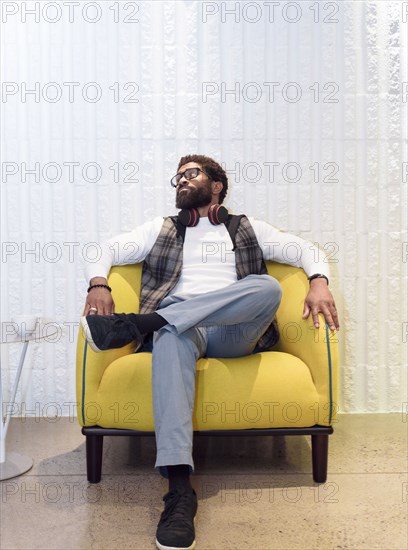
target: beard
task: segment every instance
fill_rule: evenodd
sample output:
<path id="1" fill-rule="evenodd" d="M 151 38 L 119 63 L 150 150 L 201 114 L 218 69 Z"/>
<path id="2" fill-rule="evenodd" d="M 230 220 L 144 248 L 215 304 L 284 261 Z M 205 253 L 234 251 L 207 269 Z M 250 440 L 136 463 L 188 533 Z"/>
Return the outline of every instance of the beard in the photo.
<path id="1" fill-rule="evenodd" d="M 210 204 L 212 199 L 212 194 L 211 183 L 209 182 L 207 186 L 198 188 L 190 188 L 186 187 L 187 191 L 183 191 L 180 195 L 180 191 L 176 196 L 176 208 L 182 209 L 186 209 L 197 208 L 206 206 Z"/>

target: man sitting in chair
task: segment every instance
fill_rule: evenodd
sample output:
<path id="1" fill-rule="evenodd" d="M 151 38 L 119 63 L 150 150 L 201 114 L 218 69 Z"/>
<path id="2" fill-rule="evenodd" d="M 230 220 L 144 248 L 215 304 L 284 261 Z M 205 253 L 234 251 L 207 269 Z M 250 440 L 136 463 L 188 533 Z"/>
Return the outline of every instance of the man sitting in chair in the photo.
<path id="1" fill-rule="evenodd" d="M 138 351 L 152 350 L 152 375 L 154 420 L 157 449 L 156 467 L 169 481 L 169 491 L 164 497 L 165 506 L 156 533 L 156 544 L 159 549 L 192 549 L 195 545 L 194 519 L 197 509 L 197 496 L 191 485 L 190 475 L 193 470 L 192 449 L 192 413 L 194 404 L 196 361 L 201 357 L 238 357 L 269 349 L 278 339 L 276 325 L 273 321 L 281 299 L 280 283 L 266 273 L 265 259 L 303 268 L 309 278 L 310 288 L 305 299 L 302 319 L 312 315 L 315 327 L 319 326 L 318 314 L 322 312 L 331 330 L 339 329 L 336 307 L 328 285 L 327 263 L 315 259 L 321 257 L 311 243 L 292 235 L 281 232 L 267 223 L 244 216 L 233 216 L 222 206 L 228 187 L 227 176 L 222 167 L 212 159 L 202 155 L 188 155 L 180 159 L 177 172 L 170 182 L 176 190 L 176 207 L 182 210 L 178 216 L 155 219 L 140 226 L 130 233 L 117 236 L 104 245 L 100 262 L 87 265 L 86 273 L 89 286 L 82 324 L 89 346 L 96 352 L 124 346 L 135 340 L 139 346 Z M 111 266 L 143 262 L 139 314 L 116 313 L 107 280 Z M 291 246 L 298 252 L 293 260 L 286 253 Z"/>

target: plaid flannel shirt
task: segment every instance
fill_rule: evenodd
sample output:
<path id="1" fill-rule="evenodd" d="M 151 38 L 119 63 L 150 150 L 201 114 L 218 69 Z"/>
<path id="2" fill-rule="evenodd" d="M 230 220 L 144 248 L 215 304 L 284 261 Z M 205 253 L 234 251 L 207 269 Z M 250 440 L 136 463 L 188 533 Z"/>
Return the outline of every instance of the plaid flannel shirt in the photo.
<path id="1" fill-rule="evenodd" d="M 166 217 L 156 241 L 143 263 L 142 274 L 140 304 L 140 313 L 150 313 L 156 311 L 160 303 L 171 291 L 175 286 L 181 274 L 183 258 L 183 237 L 177 234 L 176 217 Z M 262 251 L 258 243 L 254 230 L 246 216 L 242 216 L 235 236 L 235 257 L 237 278 L 241 279 L 250 274 L 267 274 L 267 269 L 263 257 Z M 268 349 L 274 345 L 279 338 L 276 320 L 274 320 L 257 342 L 257 346 L 263 349 Z"/>

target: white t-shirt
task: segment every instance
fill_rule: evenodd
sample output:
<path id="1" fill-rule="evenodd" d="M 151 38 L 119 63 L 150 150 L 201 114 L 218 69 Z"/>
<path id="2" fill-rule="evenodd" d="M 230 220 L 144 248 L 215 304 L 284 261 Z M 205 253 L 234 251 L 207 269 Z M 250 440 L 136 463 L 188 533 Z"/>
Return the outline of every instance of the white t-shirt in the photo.
<path id="1" fill-rule="evenodd" d="M 183 250 L 183 264 L 180 279 L 170 293 L 179 295 L 185 298 L 219 289 L 229 285 L 237 280 L 235 261 L 235 252 L 233 252 L 233 244 L 225 224 L 213 226 L 207 217 L 201 217 L 197 226 L 186 228 Z"/>
<path id="2" fill-rule="evenodd" d="M 186 228 L 183 252 L 183 264 L 180 279 L 171 292 L 185 298 L 222 288 L 236 281 L 235 254 L 232 249 L 233 245 L 227 229 L 224 224 L 213 226 L 207 217 L 201 217 L 197 226 Z M 265 260 L 269 260 L 302 268 L 308 276 L 318 273 L 328 276 L 328 264 L 324 261 L 325 255 L 312 243 L 294 235 L 282 232 L 264 221 L 248 218 L 253 228 Z M 85 272 L 87 281 L 95 277 L 107 277 L 111 266 L 133 264 L 144 260 L 152 248 L 158 236 L 163 223 L 163 217 L 156 217 L 151 221 L 144 223 L 128 233 L 121 234 L 110 239 L 101 246 L 101 256 L 96 263 L 87 262 Z"/>

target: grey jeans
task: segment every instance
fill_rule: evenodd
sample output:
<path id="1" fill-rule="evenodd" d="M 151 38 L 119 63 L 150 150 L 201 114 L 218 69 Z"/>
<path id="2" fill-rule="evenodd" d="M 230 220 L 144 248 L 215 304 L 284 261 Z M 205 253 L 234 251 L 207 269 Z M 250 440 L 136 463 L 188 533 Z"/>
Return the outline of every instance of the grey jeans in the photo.
<path id="1" fill-rule="evenodd" d="M 153 374 L 153 402 L 157 454 L 156 467 L 167 478 L 166 465 L 188 464 L 193 471 L 192 446 L 193 431 L 192 426 L 192 414 L 194 405 L 196 362 L 201 357 L 237 357 L 251 354 L 254 350 L 257 342 L 271 322 L 279 305 L 281 297 L 281 289 L 277 280 L 268 275 L 250 275 L 224 288 L 185 300 L 173 296 L 165 297 L 157 311 L 169 323 L 154 334 L 152 356 Z"/>

